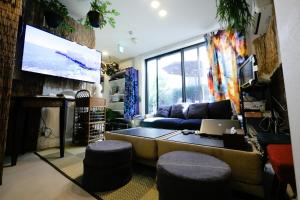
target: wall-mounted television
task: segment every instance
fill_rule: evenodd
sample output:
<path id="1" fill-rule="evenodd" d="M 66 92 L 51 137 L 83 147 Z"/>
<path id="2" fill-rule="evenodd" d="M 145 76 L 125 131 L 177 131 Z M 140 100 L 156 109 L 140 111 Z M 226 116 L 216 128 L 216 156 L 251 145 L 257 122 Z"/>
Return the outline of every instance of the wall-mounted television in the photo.
<path id="1" fill-rule="evenodd" d="M 23 55 L 22 60 L 22 70 L 24 71 L 56 76 L 90 82 L 100 83 L 101 54 L 101 53 L 97 51 L 62 38 L 33 27 L 26 24 L 26 26 Z"/>

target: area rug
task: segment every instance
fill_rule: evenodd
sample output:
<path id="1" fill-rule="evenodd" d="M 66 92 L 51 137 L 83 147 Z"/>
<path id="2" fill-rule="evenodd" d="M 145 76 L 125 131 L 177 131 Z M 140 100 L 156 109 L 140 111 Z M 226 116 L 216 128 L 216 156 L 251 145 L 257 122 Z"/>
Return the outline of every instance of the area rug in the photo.
<path id="1" fill-rule="evenodd" d="M 89 193 L 97 199 L 110 200 L 158 200 L 158 193 L 156 189 L 155 180 L 155 170 L 156 169 L 140 165 L 133 165 L 133 175 L 131 181 L 124 186 L 118 189 L 112 191 L 95 193 Z M 65 176 L 81 187 L 81 180 L 83 172 L 83 162 L 85 151 L 85 147 L 67 147 L 65 150 L 65 155 L 63 158 L 59 158 L 59 149 L 50 149 L 36 152 L 37 155 L 51 165 Z"/>
<path id="2" fill-rule="evenodd" d="M 156 190 L 155 177 L 155 169 L 147 166 L 134 164 L 133 169 L 133 175 L 131 181 L 124 186 L 118 189 L 112 191 L 95 193 L 89 193 L 97 199 L 108 200 L 158 200 L 158 191 Z M 36 153 L 40 158 L 48 163 L 65 176 L 76 184 L 82 187 L 81 180 L 83 173 L 83 161 L 85 153 L 85 147 L 65 147 L 65 156 L 62 158 L 59 157 L 59 148 L 45 150 L 36 152 Z M 244 194 L 237 192 L 233 192 L 232 200 L 260 200 L 255 197 Z"/>

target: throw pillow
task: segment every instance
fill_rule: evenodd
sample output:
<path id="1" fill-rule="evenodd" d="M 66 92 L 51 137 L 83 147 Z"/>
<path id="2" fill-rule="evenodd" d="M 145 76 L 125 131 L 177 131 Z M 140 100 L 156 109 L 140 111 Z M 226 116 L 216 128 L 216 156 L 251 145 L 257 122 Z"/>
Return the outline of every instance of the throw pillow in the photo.
<path id="1" fill-rule="evenodd" d="M 200 119 L 207 118 L 208 110 L 208 104 L 206 103 L 194 103 L 196 104 L 191 104 L 188 109 L 188 119 Z"/>
<path id="2" fill-rule="evenodd" d="M 172 105 L 170 117 L 173 118 L 180 118 L 184 119 L 185 118 L 184 113 L 184 105 L 180 104 L 175 104 L 177 105 Z"/>
<path id="3" fill-rule="evenodd" d="M 222 101 L 210 103 L 208 105 L 208 118 L 211 119 L 231 119 L 231 117 L 233 114 L 230 100 L 224 100 Z"/>
<path id="4" fill-rule="evenodd" d="M 155 117 L 169 117 L 170 112 L 171 108 L 171 106 L 163 106 L 159 107 L 156 113 Z"/>

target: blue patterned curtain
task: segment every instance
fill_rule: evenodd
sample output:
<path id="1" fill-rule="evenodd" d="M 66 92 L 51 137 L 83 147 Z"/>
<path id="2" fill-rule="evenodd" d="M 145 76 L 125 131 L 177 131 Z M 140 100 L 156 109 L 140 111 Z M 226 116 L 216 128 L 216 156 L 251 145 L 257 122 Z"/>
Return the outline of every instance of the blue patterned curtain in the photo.
<path id="1" fill-rule="evenodd" d="M 132 120 L 133 116 L 139 114 L 139 102 L 138 83 L 138 70 L 134 69 L 136 68 L 131 67 L 126 69 L 125 78 L 125 89 L 124 108 L 124 118 L 129 121 L 130 120 Z"/>

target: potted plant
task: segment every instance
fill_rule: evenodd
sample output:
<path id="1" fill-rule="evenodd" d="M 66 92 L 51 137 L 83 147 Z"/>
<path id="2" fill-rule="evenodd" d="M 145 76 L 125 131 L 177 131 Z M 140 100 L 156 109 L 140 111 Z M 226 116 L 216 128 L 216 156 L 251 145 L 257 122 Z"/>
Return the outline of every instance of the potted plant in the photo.
<path id="1" fill-rule="evenodd" d="M 53 27 L 54 28 L 58 27 L 63 20 L 68 14 L 68 11 L 65 5 L 64 5 L 57 0 L 48 0 L 50 1 L 45 0 L 41 0 L 41 3 L 44 9 L 45 20 L 49 27 Z"/>
<path id="2" fill-rule="evenodd" d="M 65 5 L 64 5 L 60 2 L 57 0 L 41 0 L 41 3 L 44 9 L 44 14 L 46 22 L 49 27 L 56 28 L 59 26 L 60 26 L 62 30 L 64 30 L 68 32 L 73 32 L 74 30 L 74 28 L 68 24 L 65 20 L 69 13 Z"/>
<path id="3" fill-rule="evenodd" d="M 103 28 L 108 22 L 114 29 L 116 23 L 114 18 L 112 17 L 114 16 L 118 16 L 119 14 L 119 12 L 114 9 L 111 9 L 111 11 L 108 7 L 112 4 L 108 1 L 100 0 L 94 0 L 90 3 L 91 7 L 91 8 L 89 12 L 87 13 L 86 24 L 96 28 Z"/>
<path id="4" fill-rule="evenodd" d="M 236 30 L 240 32 L 245 32 L 247 26 L 252 24 L 253 22 L 253 17 L 249 9 L 250 7 L 246 0 L 217 0 L 217 17 L 219 21 L 220 22 L 226 26 L 230 30 Z"/>
<path id="5" fill-rule="evenodd" d="M 101 67 L 103 70 L 103 72 L 109 76 L 111 76 L 115 74 L 119 71 L 119 65 L 115 62 L 111 62 L 113 63 L 105 63 L 107 64 L 101 63 Z"/>

